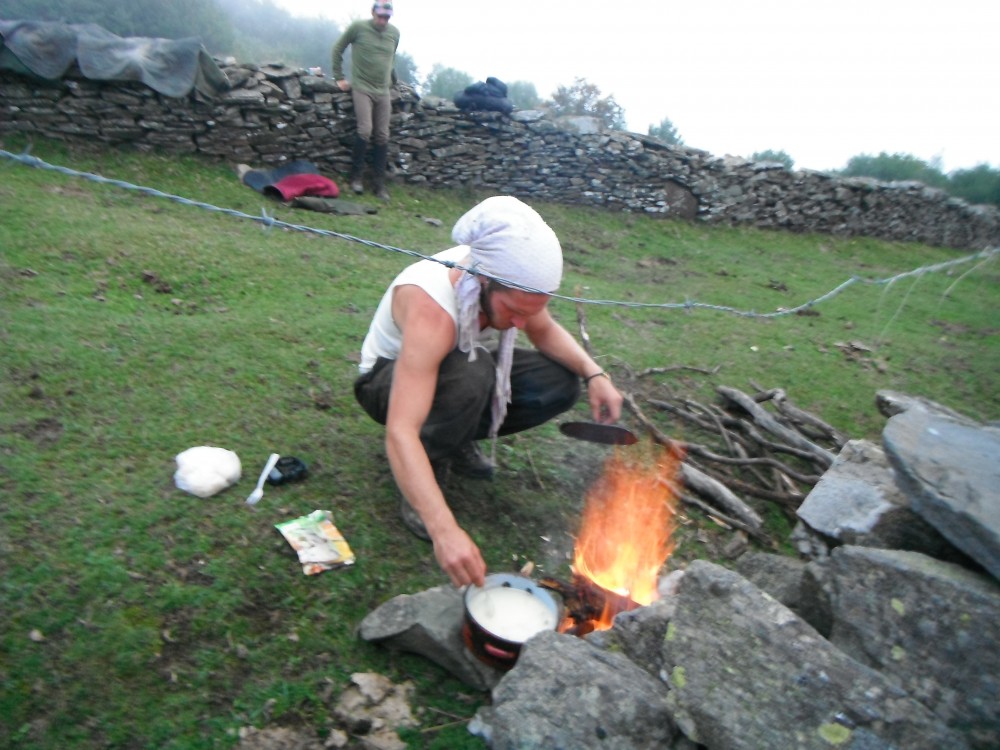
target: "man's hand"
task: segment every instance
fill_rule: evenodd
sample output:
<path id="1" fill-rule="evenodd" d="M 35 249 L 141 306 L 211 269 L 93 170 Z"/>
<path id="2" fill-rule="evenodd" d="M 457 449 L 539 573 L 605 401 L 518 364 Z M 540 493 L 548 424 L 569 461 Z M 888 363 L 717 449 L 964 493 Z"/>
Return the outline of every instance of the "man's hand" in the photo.
<path id="1" fill-rule="evenodd" d="M 350 82 L 346 79 L 341 79 L 336 82 L 339 89 L 344 92 L 347 92 L 351 90 L 351 86 Z"/>
<path id="2" fill-rule="evenodd" d="M 600 375 L 589 380 L 587 384 L 588 399 L 594 421 L 604 423 L 614 423 L 620 420 L 622 406 L 624 399 L 608 377 L 604 375 Z"/>
<path id="3" fill-rule="evenodd" d="M 434 554 L 441 568 L 449 577 L 454 586 L 459 587 L 469 584 L 480 586 L 484 584 L 486 565 L 478 547 L 461 527 L 456 525 L 452 531 L 433 537 Z"/>
<path id="4" fill-rule="evenodd" d="M 402 285 L 394 291 L 392 313 L 403 333 L 402 347 L 394 368 L 386 425 L 386 445 L 389 462 L 398 486 L 424 523 L 433 543 L 435 558 L 455 586 L 484 583 L 486 566 L 479 549 L 467 533 L 458 525 L 434 476 L 431 464 L 420 439 L 420 431 L 431 409 L 436 389 L 440 364 L 454 346 L 456 335 L 455 326 L 451 316 L 423 290 L 413 285 Z"/>
<path id="5" fill-rule="evenodd" d="M 523 329 L 538 350 L 560 363 L 583 378 L 602 371 L 600 367 L 564 328 L 555 321 L 546 308 L 527 320 Z M 586 389 L 594 421 L 602 423 L 613 423 L 619 420 L 624 399 L 607 376 L 602 374 L 587 380 Z"/>

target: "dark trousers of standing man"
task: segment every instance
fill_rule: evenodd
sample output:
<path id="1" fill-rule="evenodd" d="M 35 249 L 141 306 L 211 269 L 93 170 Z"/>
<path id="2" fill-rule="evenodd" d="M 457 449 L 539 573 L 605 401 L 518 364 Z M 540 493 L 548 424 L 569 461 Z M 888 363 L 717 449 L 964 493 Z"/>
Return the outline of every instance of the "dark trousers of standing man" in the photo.
<path id="1" fill-rule="evenodd" d="M 391 100 L 389 94 L 381 95 L 368 94 L 354 89 L 352 93 L 356 119 L 356 132 L 352 150 L 352 164 L 350 178 L 351 189 L 356 193 L 363 192 L 362 177 L 369 143 L 373 143 L 373 189 L 380 198 L 389 197 L 384 193 L 388 155 L 388 144 L 390 133 Z"/>
<path id="2" fill-rule="evenodd" d="M 491 406 L 495 380 L 495 353 L 480 349 L 475 362 L 470 362 L 468 353 L 453 351 L 441 362 L 436 390 L 430 412 L 421 430 L 420 437 L 430 460 L 435 461 L 450 456 L 466 443 L 488 437 L 491 420 Z M 558 363 L 535 350 L 515 348 L 511 373 L 512 399 L 498 435 L 513 434 L 539 425 L 570 409 L 579 398 L 581 389 L 578 376 Z M 362 375 L 355 381 L 354 390 L 358 402 L 375 421 L 384 425 L 386 421 L 395 360 L 379 358 L 371 371 Z"/>

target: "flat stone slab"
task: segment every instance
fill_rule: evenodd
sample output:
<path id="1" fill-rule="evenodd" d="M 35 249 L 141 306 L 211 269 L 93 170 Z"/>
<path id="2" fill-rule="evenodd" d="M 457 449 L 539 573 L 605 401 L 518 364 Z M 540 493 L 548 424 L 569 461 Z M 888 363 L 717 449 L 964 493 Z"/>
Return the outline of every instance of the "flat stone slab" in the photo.
<path id="1" fill-rule="evenodd" d="M 924 408 L 911 408 L 889 419 L 883 431 L 883 443 L 886 453 L 897 472 L 900 485 L 910 498 L 911 508 L 956 546 L 1000 580 L 1000 443 L 1000 428 L 973 425 Z"/>
<path id="2" fill-rule="evenodd" d="M 415 653 L 430 659 L 473 688 L 486 691 L 498 683 L 503 673 L 483 663 L 470 653 L 463 640 L 464 606 L 461 592 L 449 585 L 436 587 L 416 594 L 400 595 L 381 605 L 365 617 L 360 626 L 360 635 L 363 640 L 378 643 L 390 649 Z"/>

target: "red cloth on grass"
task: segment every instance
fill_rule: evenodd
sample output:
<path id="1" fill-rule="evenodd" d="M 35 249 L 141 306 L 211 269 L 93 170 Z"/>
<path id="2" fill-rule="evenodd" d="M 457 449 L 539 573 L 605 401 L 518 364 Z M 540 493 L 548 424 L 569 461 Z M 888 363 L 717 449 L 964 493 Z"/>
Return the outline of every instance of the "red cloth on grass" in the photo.
<path id="1" fill-rule="evenodd" d="M 308 195 L 337 198 L 339 194 L 339 188 L 333 181 L 326 177 L 316 174 L 303 173 L 290 175 L 265 188 L 266 191 L 275 190 L 279 193 L 284 201 L 289 201 L 297 197 Z"/>

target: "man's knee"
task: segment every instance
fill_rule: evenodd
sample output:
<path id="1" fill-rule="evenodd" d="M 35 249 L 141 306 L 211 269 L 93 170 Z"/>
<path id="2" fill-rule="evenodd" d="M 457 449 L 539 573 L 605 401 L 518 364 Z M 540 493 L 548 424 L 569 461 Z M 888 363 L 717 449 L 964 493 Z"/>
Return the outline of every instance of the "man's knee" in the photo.
<path id="1" fill-rule="evenodd" d="M 491 356 L 486 351 L 480 351 L 474 361 L 469 361 L 469 354 L 455 350 L 444 359 L 439 367 L 438 389 L 454 402 L 474 404 L 483 402 L 484 394 L 492 394 L 495 380 L 495 365 Z"/>
<path id="2" fill-rule="evenodd" d="M 562 385 L 548 391 L 547 395 L 550 400 L 550 411 L 556 414 L 567 411 L 575 405 L 581 396 L 581 388 L 579 378 L 573 373 L 566 369 Z"/>

